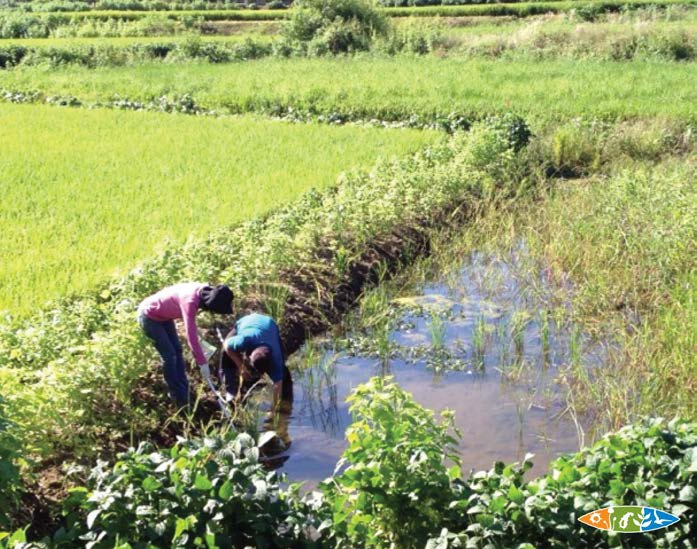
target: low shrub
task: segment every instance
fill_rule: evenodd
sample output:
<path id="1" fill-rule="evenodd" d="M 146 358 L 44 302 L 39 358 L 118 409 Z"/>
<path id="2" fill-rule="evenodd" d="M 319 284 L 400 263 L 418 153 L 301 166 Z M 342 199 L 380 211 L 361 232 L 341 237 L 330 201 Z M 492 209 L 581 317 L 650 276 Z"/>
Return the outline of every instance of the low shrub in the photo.
<path id="1" fill-rule="evenodd" d="M 8 46 L 0 47 L 0 69 L 6 69 L 18 65 L 27 54 L 27 47 L 12 45 Z"/>
<path id="2" fill-rule="evenodd" d="M 450 524 L 459 522 L 458 540 L 465 546 L 541 546 L 554 548 L 614 546 L 649 547 L 690 547 L 697 533 L 697 424 L 679 420 L 649 419 L 605 436 L 591 447 L 573 455 L 563 456 L 551 463 L 548 474 L 527 482 L 522 475 L 532 466 L 527 458 L 520 467 L 497 463 L 491 471 L 476 473 L 467 481 L 454 483 L 459 496 L 451 504 Z M 610 505 L 635 505 L 657 507 L 680 517 L 680 522 L 664 530 L 624 537 L 590 528 L 576 521 L 583 514 Z"/>
<path id="3" fill-rule="evenodd" d="M 242 42 L 222 42 L 206 41 L 194 36 L 179 42 L 138 42 L 124 46 L 101 44 L 31 47 L 11 46 L 0 48 L 0 69 L 23 65 L 31 66 L 44 65 L 51 67 L 58 67 L 66 65 L 81 65 L 89 68 L 127 65 L 155 60 L 171 62 L 202 61 L 213 63 L 220 63 L 256 59 L 273 54 L 273 47 L 268 43 L 247 39 Z"/>
<path id="4" fill-rule="evenodd" d="M 283 40 L 291 50 L 304 49 L 314 55 L 334 54 L 368 50 L 374 37 L 385 35 L 388 27 L 386 18 L 376 10 L 369 0 L 298 0 L 293 5 L 290 18 L 283 28 Z"/>
<path id="5" fill-rule="evenodd" d="M 33 15 L 16 13 L 0 13 L 0 38 L 4 39 L 21 38 L 45 38 L 49 36 L 52 26 L 49 19 Z"/>
<path id="6" fill-rule="evenodd" d="M 440 424 L 435 419 L 435 414 L 416 403 L 411 396 L 389 380 L 376 377 L 356 389 L 348 400 L 354 421 L 345 433 L 349 444 L 337 466 L 342 471 L 325 481 L 320 487 L 331 511 L 330 518 L 332 525 L 325 536 L 337 544 L 353 547 L 424 547 L 434 527 L 441 524 L 450 503 L 450 482 L 461 475 L 452 412 L 444 412 Z"/>
<path id="7" fill-rule="evenodd" d="M 129 542 L 131 547 L 269 547 L 292 546 L 302 539 L 304 530 L 303 517 L 291 506 L 294 496 L 293 490 L 286 492 L 280 488 L 281 478 L 258 462 L 259 450 L 252 436 L 228 432 L 199 440 L 181 440 L 168 451 L 157 451 L 147 442 L 119 456 L 113 468 L 101 461 L 91 473 L 87 487 L 73 489 L 64 506 L 68 521 L 67 528 L 56 533 L 53 539 L 54 546 L 71 547 L 83 543 L 95 549 L 113 547 Z"/>

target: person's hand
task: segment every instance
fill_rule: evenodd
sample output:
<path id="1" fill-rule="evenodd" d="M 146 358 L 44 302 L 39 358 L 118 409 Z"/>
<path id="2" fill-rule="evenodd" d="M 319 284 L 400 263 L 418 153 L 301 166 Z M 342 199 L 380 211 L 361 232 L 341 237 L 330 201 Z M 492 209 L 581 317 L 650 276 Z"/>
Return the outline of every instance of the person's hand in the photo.
<path id="1" fill-rule="evenodd" d="M 240 368 L 240 374 L 242 378 L 246 381 L 252 381 L 253 377 L 250 371 L 246 365 L 243 366 L 245 367 Z"/>
<path id="2" fill-rule="evenodd" d="M 211 374 L 210 369 L 208 363 L 204 363 L 206 364 L 200 364 L 199 366 L 202 378 L 207 382 L 211 380 Z"/>

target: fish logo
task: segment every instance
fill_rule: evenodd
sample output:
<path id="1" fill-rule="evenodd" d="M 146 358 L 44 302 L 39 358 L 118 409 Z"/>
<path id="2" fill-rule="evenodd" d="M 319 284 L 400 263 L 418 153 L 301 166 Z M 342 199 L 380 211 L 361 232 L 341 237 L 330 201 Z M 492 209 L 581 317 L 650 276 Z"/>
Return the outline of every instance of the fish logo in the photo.
<path id="1" fill-rule="evenodd" d="M 596 510 L 581 516 L 578 520 L 583 523 L 598 529 L 623 533 L 636 533 L 649 532 L 667 527 L 679 521 L 679 517 L 665 511 L 650 507 L 634 506 L 615 506 Z"/>

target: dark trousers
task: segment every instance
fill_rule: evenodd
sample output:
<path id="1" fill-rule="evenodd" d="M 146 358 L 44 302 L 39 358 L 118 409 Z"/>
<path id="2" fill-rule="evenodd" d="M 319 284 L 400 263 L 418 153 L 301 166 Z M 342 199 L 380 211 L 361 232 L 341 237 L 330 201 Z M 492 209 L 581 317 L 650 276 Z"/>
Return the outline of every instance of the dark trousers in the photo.
<path id="1" fill-rule="evenodd" d="M 176 331 L 174 320 L 161 322 L 153 320 L 144 315 L 139 315 L 138 320 L 146 336 L 152 340 L 163 361 L 163 367 L 164 377 L 169 389 L 171 397 L 178 406 L 186 406 L 189 401 L 189 386 L 183 354 L 183 350 Z"/>

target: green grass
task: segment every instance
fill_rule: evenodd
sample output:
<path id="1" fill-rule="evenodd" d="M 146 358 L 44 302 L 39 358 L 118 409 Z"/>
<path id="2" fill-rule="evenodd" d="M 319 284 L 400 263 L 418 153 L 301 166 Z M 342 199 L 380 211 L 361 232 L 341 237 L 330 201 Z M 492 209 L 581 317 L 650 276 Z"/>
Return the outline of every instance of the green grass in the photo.
<path id="1" fill-rule="evenodd" d="M 0 182 L 3 260 L 0 269 L 0 308 L 25 314 L 49 299 L 86 290 L 118 270 L 124 271 L 164 246 L 176 246 L 190 236 L 202 236 L 217 227 L 252 218 L 291 201 L 311 187 L 321 188 L 333 183 L 341 170 L 372 165 L 377 157 L 413 151 L 436 137 L 432 132 L 304 125 L 252 119 L 220 119 L 97 110 L 72 110 L 38 106 L 1 105 L 0 110 L 0 142 L 4 143 L 0 163 Z"/>
<path id="2" fill-rule="evenodd" d="M 598 177 L 582 184 L 561 185 L 543 208 L 536 208 L 523 224 L 529 246 L 547 257 L 559 276 L 568 275 L 575 285 L 574 303 L 579 313 L 597 327 L 611 329 L 615 344 L 621 344 L 622 352 L 609 352 L 605 365 L 589 377 L 580 375 L 575 386 L 576 400 L 613 426 L 644 414 L 668 416 L 678 414 L 692 418 L 696 417 L 697 363 L 693 358 L 697 336 L 697 272 L 694 259 L 697 255 L 697 158 L 674 160 L 658 165 L 647 164 L 619 169 L 609 177 Z"/>
<path id="3" fill-rule="evenodd" d="M 415 113 L 424 117 L 456 111 L 476 116 L 503 110 L 514 110 L 532 117 L 574 116 L 620 118 L 665 116 L 671 118 L 694 119 L 697 100 L 697 72 L 692 64 L 641 61 L 605 62 L 564 60 L 534 61 L 508 61 L 399 56 L 394 58 L 269 59 L 219 66 L 190 64 L 186 66 L 154 65 L 107 69 L 67 68 L 63 70 L 28 69 L 6 71 L 0 75 L 0 89 L 40 91 L 52 95 L 73 95 L 86 102 L 111 100 L 116 93 L 134 100 L 146 100 L 164 95 L 191 93 L 200 106 L 231 112 L 266 112 L 283 105 L 320 113 L 340 112 L 358 116 L 403 120 Z"/>

